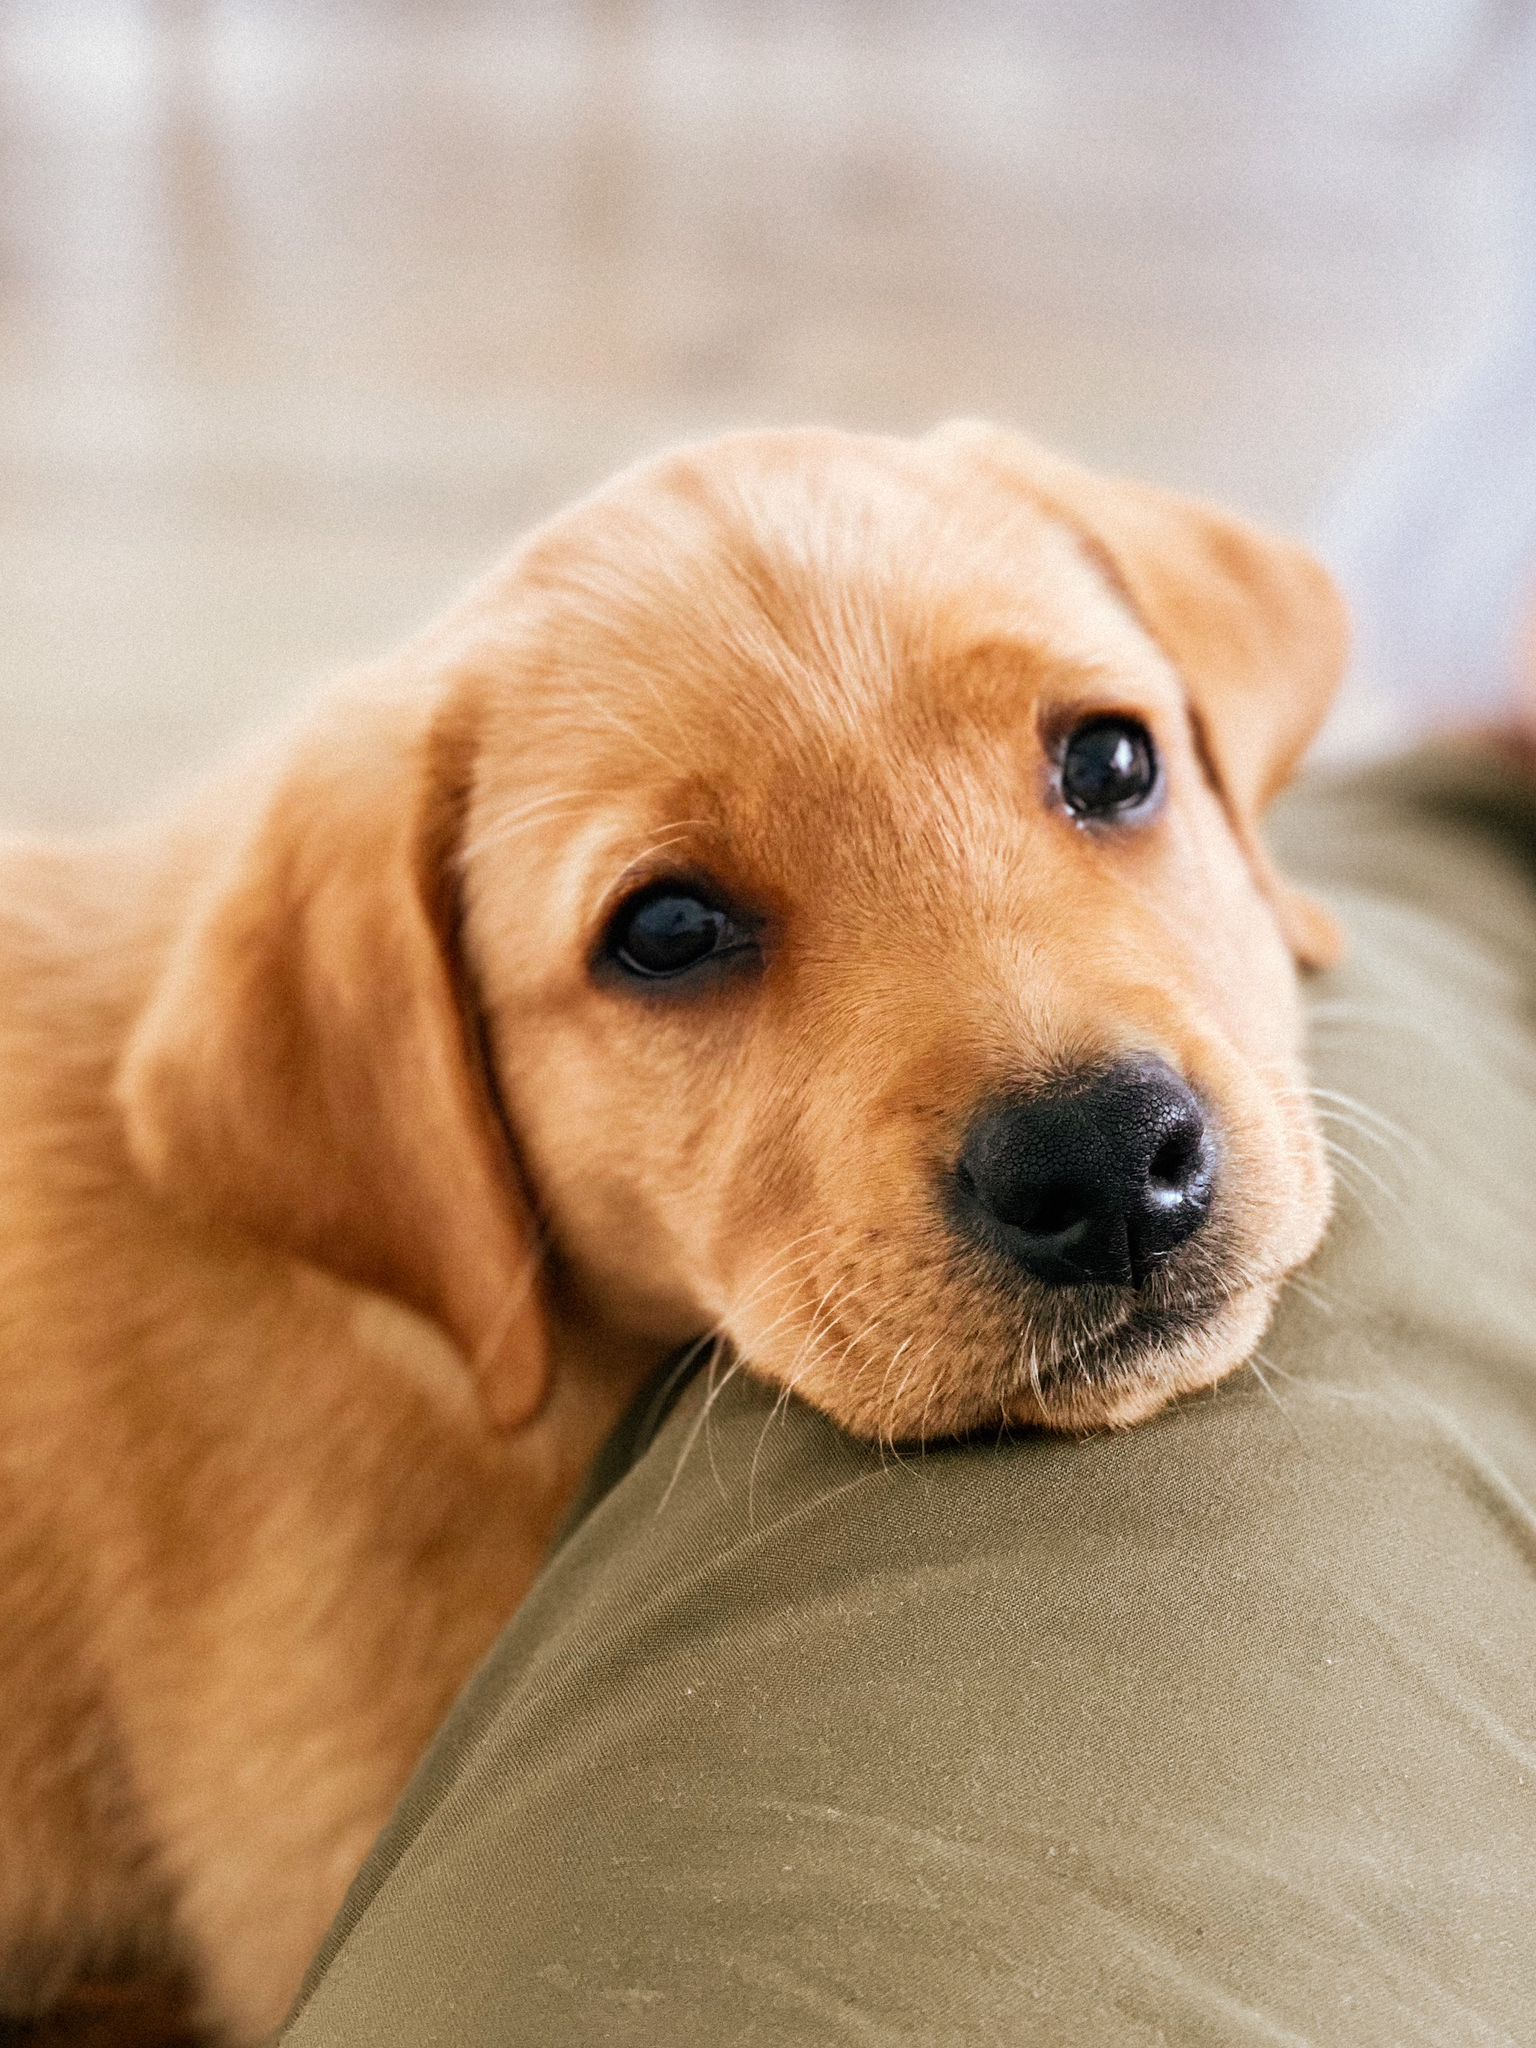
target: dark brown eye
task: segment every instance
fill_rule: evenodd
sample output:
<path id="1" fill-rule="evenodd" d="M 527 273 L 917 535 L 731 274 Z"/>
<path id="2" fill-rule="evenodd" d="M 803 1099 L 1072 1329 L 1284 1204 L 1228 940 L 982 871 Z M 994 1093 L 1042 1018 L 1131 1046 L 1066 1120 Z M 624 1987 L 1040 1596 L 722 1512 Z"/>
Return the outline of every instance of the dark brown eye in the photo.
<path id="1" fill-rule="evenodd" d="M 1122 817 L 1144 807 L 1155 794 L 1159 780 L 1158 760 L 1150 733 L 1138 720 L 1105 716 L 1088 721 L 1069 735 L 1061 760 L 1061 790 L 1066 805 L 1078 818 L 1095 819 Z"/>
<path id="2" fill-rule="evenodd" d="M 754 935 L 725 908 L 674 882 L 653 885 L 621 906 L 609 926 L 603 944 L 603 957 L 629 978 L 646 981 L 669 980 L 684 975 L 710 961 L 755 948 Z"/>

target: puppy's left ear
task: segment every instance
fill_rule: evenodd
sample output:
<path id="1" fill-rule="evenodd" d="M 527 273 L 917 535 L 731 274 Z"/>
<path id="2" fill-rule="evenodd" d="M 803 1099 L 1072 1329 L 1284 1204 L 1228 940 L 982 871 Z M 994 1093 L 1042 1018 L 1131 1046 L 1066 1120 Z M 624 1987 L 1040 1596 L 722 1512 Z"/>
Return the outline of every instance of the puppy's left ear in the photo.
<path id="1" fill-rule="evenodd" d="M 459 932 L 457 873 L 476 728 L 473 703 L 384 682 L 327 706 L 269 777 L 235 808 L 221 852 L 218 820 L 205 820 L 192 843 L 211 869 L 194 887 L 118 1073 L 118 1096 L 132 1153 L 148 1181 L 177 1206 L 351 1282 L 392 1296 L 439 1324 L 467 1359 L 490 1421 L 511 1428 L 538 1411 L 547 1385 L 547 1336 L 537 1275 L 538 1232 L 505 1128 Z"/>
<path id="2" fill-rule="evenodd" d="M 1138 482 L 1100 476 L 1012 434 L 963 423 L 942 431 L 948 444 L 1025 484 L 1046 511 L 1073 528 L 1178 672 L 1186 687 L 1200 744 L 1237 836 L 1300 964 L 1314 969 L 1331 965 L 1342 951 L 1343 937 L 1329 912 L 1282 880 L 1259 837 L 1259 821 L 1269 802 L 1291 776 L 1321 726 L 1343 676 L 1349 649 L 1348 617 L 1342 597 L 1323 567 L 1307 551 L 1215 509 Z"/>

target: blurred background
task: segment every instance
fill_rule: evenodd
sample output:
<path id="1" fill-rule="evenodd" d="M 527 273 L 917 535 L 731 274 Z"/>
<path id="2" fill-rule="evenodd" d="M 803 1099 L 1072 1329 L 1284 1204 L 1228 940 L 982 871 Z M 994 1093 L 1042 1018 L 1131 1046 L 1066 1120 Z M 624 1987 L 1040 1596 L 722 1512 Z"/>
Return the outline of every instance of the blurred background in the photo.
<path id="1" fill-rule="evenodd" d="M 1533 143 L 1509 89 L 1529 8 L 1503 0 L 636 0 L 0 0 L 0 820 L 87 825 L 138 807 L 339 664 L 389 647 L 531 520 L 647 448 L 730 425 L 809 419 L 910 430 L 951 412 L 994 414 L 1094 460 L 1220 496 L 1264 518 L 1327 529 L 1348 478 L 1388 473 L 1410 423 L 1444 414 L 1506 317 L 1521 238 L 1520 164 Z"/>

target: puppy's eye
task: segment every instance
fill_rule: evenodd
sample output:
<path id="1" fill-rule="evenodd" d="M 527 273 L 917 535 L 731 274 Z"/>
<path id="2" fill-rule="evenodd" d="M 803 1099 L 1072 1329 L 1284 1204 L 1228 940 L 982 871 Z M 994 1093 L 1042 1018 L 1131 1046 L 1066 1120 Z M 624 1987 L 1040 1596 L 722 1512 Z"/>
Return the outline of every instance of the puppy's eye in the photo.
<path id="1" fill-rule="evenodd" d="M 1061 792 L 1068 807 L 1077 817 L 1102 819 L 1126 815 L 1144 806 L 1155 793 L 1159 780 L 1158 760 L 1150 733 L 1138 720 L 1103 716 L 1080 725 L 1068 738 L 1061 759 Z"/>
<path id="2" fill-rule="evenodd" d="M 658 883 L 623 904 L 608 927 L 602 950 L 605 958 L 630 977 L 646 980 L 672 979 L 726 955 L 754 948 L 754 935 L 727 910 L 695 894 L 678 883 Z"/>

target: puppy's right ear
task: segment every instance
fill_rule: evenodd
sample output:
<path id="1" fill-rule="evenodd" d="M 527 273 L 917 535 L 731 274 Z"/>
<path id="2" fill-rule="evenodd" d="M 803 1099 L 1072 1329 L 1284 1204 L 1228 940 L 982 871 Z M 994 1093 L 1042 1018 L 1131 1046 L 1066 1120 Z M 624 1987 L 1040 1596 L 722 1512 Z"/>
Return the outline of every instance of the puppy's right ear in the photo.
<path id="1" fill-rule="evenodd" d="M 389 1294 L 440 1324 L 467 1357 L 490 1419 L 506 1428 L 530 1418 L 544 1399 L 548 1372 L 535 1221 L 511 1151 L 459 942 L 456 870 L 476 732 L 472 704 L 404 693 L 364 695 L 329 707 L 201 886 L 127 1050 L 118 1085 L 132 1153 L 152 1185 L 179 1204 L 353 1282 Z"/>

